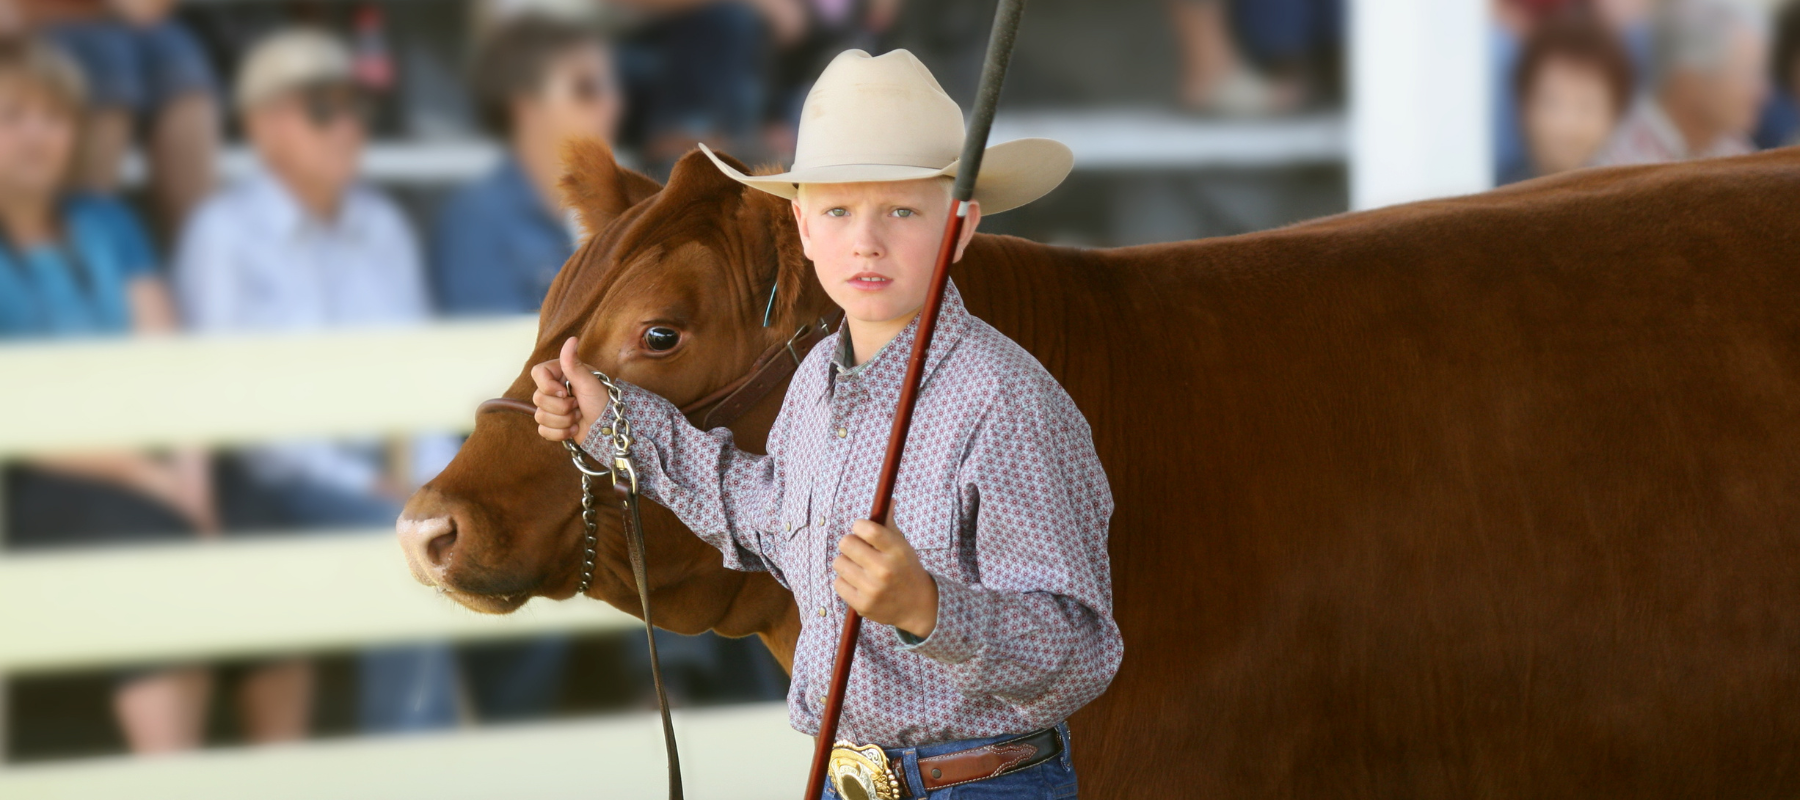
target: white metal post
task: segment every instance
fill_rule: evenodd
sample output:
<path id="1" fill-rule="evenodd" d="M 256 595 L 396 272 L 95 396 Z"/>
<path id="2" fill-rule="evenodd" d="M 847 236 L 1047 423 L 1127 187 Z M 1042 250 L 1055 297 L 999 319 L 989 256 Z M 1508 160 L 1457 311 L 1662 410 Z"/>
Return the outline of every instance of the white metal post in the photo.
<path id="1" fill-rule="evenodd" d="M 1489 0 L 1350 0 L 1350 132 L 1350 183 L 1352 208 L 1359 210 L 1415 200 L 1482 191 L 1492 187 L 1492 136 L 1489 70 Z"/>

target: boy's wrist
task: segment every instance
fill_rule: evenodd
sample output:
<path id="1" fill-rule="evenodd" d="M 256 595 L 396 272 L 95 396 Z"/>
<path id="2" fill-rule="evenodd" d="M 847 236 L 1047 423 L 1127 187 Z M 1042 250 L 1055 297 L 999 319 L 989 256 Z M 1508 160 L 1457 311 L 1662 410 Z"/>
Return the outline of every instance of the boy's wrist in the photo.
<path id="1" fill-rule="evenodd" d="M 927 572 L 926 574 L 928 589 L 924 594 L 920 608 L 906 619 L 898 621 L 894 626 L 899 630 L 918 640 L 928 639 L 936 627 L 938 612 L 938 595 L 936 579 Z"/>

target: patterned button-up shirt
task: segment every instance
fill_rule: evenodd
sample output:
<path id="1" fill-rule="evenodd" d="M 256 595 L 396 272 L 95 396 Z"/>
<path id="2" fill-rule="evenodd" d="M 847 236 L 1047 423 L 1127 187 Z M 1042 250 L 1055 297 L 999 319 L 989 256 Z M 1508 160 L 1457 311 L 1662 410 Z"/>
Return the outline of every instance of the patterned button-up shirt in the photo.
<path id="1" fill-rule="evenodd" d="M 953 285 L 947 290 L 896 487 L 893 526 L 905 535 L 938 585 L 939 604 L 935 630 L 910 645 L 890 626 L 866 624 L 859 642 L 838 736 L 858 743 L 897 747 L 1024 732 L 1054 725 L 1099 695 L 1115 675 L 1124 649 L 1112 614 L 1107 532 L 1113 502 L 1086 421 L 1063 389 L 1028 352 L 967 311 Z M 842 331 L 821 341 L 798 368 L 762 456 L 737 450 L 728 430 L 699 431 L 669 402 L 627 383 L 622 396 L 632 428 L 640 488 L 722 552 L 727 568 L 768 571 L 793 592 L 802 620 L 788 705 L 793 728 L 812 735 L 818 731 L 846 605 L 834 592 L 832 561 L 852 522 L 868 515 L 917 320 L 867 362 L 851 371 L 833 367 Z M 595 454 L 609 446 L 596 423 L 583 445 Z"/>

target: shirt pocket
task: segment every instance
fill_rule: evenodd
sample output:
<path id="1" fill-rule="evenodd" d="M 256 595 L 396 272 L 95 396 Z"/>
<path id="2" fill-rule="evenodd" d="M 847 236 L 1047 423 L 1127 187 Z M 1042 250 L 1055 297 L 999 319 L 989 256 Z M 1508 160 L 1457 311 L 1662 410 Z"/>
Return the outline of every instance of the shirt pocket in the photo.
<path id="1" fill-rule="evenodd" d="M 948 476 L 936 476 L 932 479 L 913 482 L 901 481 L 895 492 L 893 508 L 893 523 L 917 552 L 934 551 L 949 552 L 957 545 L 960 519 L 957 496 L 953 484 Z"/>
<path id="2" fill-rule="evenodd" d="M 802 539 L 804 533 L 813 527 L 812 512 L 813 504 L 812 491 L 805 489 L 785 493 L 779 513 L 776 534 L 778 539 L 790 543 Z"/>
<path id="3" fill-rule="evenodd" d="M 805 491 L 783 492 L 774 509 L 767 529 L 759 529 L 757 536 L 759 553 L 766 567 L 785 586 L 794 591 L 800 591 L 790 579 L 794 565 L 790 563 L 798 552 L 800 537 L 808 528 L 806 522 L 810 509 L 810 499 Z"/>

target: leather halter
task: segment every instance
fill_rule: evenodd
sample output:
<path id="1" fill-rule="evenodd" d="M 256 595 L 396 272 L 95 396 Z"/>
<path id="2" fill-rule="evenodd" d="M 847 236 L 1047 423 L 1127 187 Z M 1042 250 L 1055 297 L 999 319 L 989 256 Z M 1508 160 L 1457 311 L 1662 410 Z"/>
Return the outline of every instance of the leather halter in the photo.
<path id="1" fill-rule="evenodd" d="M 799 327 L 785 342 L 771 346 L 759 355 L 745 374 L 714 391 L 680 408 L 681 412 L 703 430 L 727 426 L 739 419 L 777 387 L 792 376 L 811 349 L 834 328 L 843 315 L 839 313 Z M 537 409 L 530 401 L 500 396 L 483 402 L 478 407 L 477 414 L 504 410 L 535 417 Z"/>

